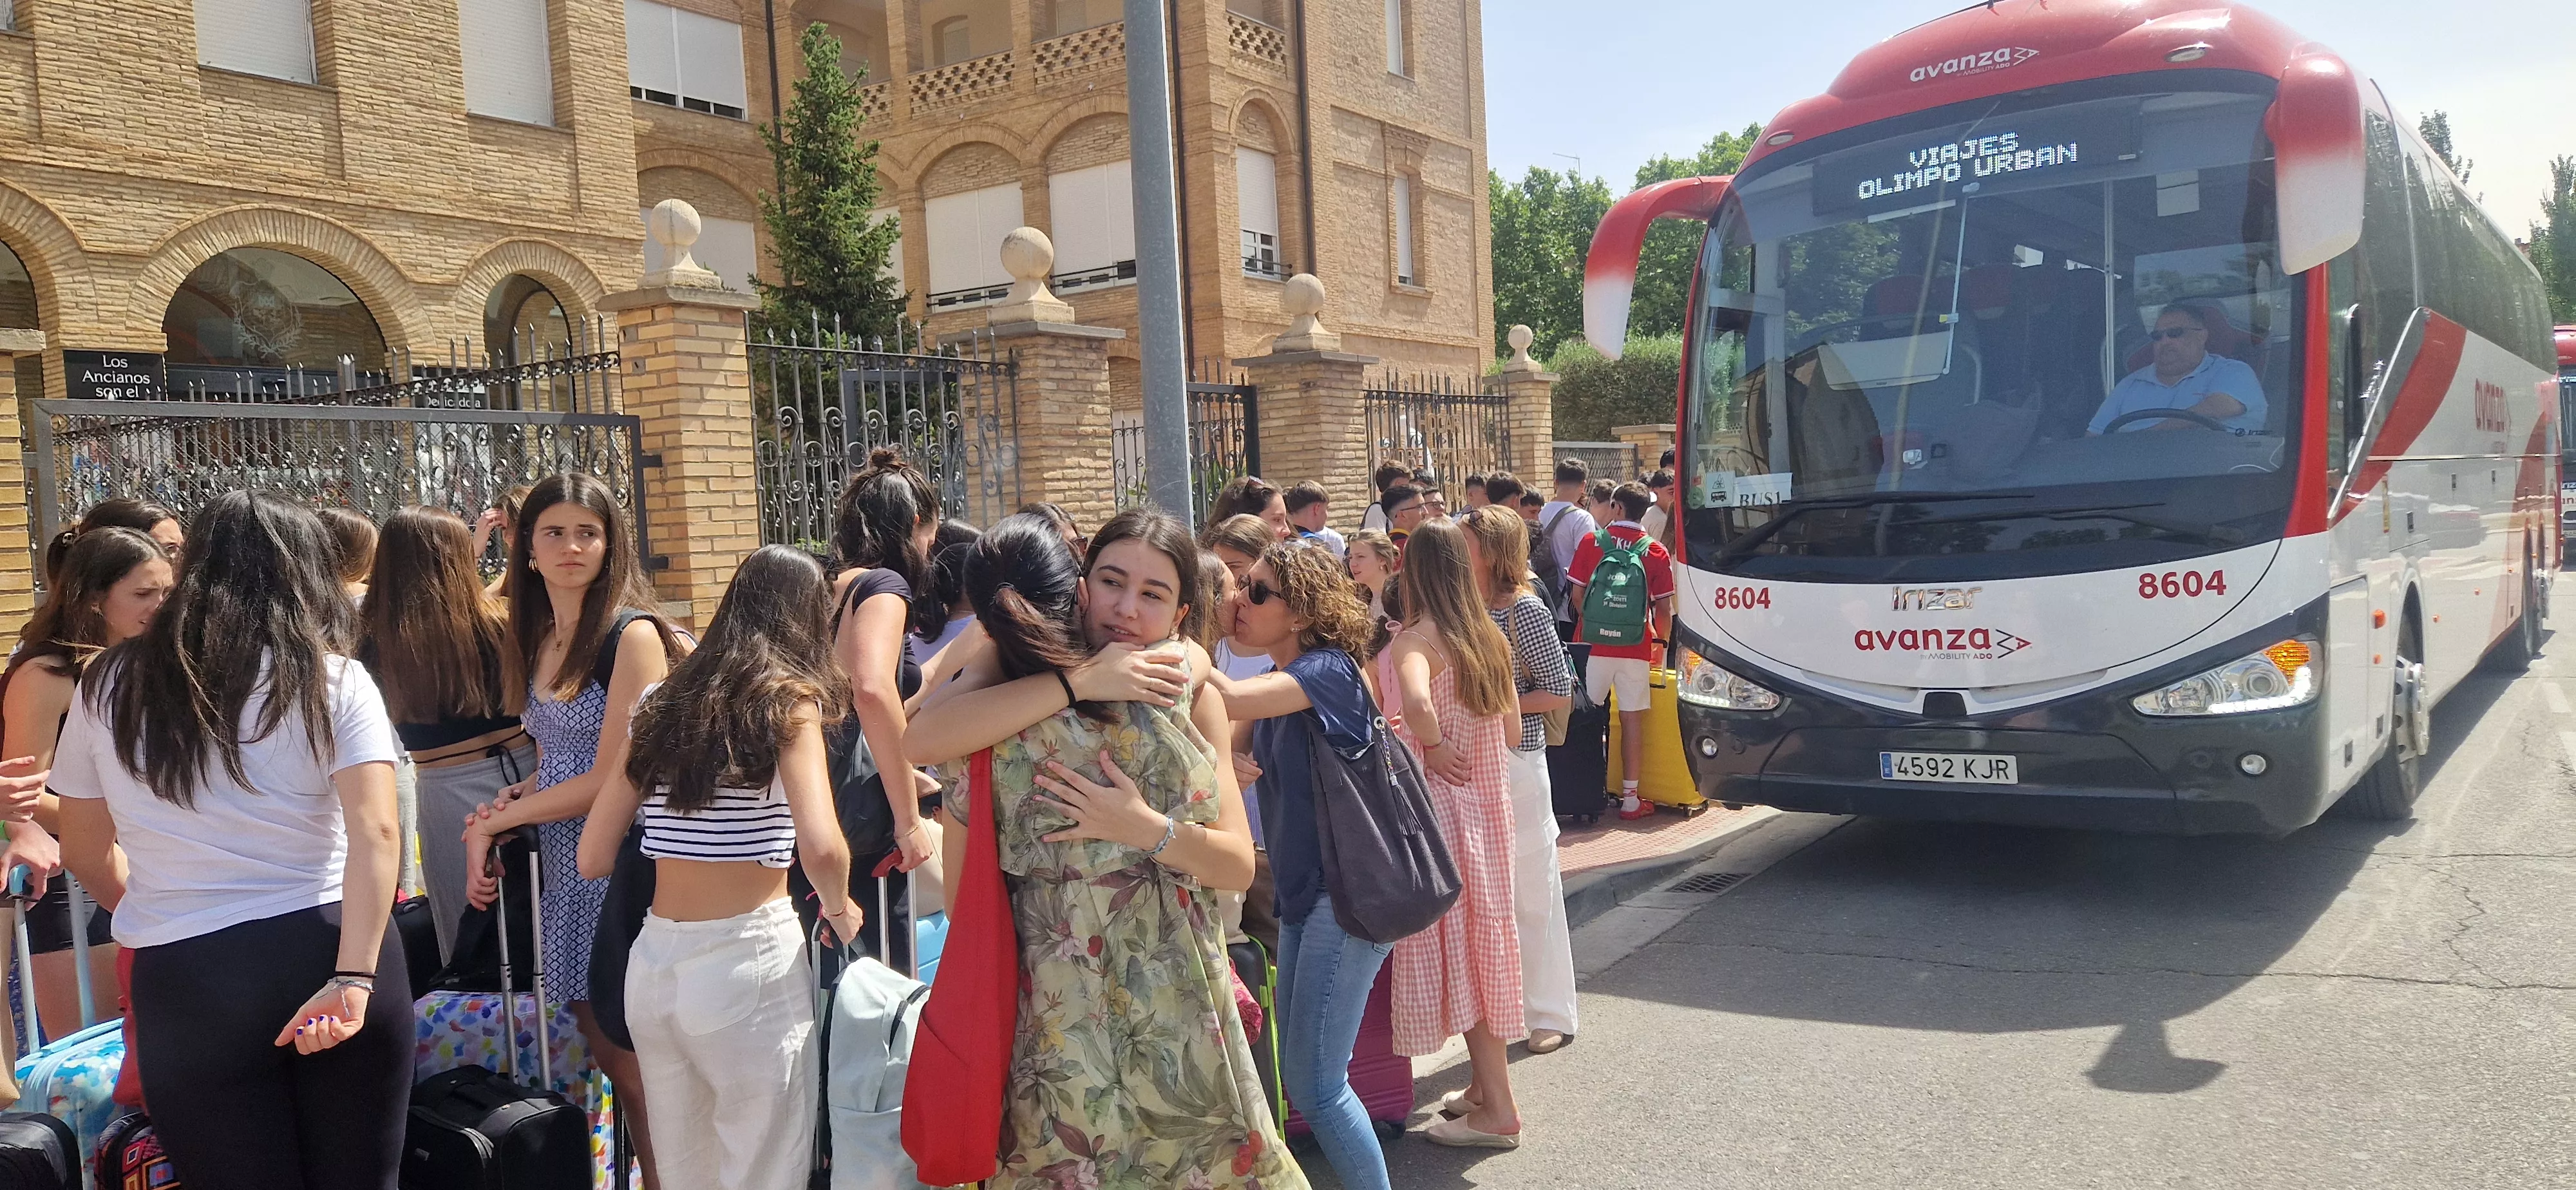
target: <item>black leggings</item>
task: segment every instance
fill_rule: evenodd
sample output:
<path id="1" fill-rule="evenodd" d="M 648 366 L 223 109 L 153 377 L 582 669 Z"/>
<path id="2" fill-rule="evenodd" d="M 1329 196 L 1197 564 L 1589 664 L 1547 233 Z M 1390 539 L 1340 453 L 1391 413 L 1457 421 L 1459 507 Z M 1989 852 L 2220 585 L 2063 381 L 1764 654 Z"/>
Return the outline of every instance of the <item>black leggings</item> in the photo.
<path id="1" fill-rule="evenodd" d="M 395 1190 L 411 1082 L 414 1035 L 412 1004 L 400 991 L 405 968 L 399 935 L 388 927 L 376 969 L 391 978 L 371 1000 L 362 1030 L 336 1047 L 308 1056 L 274 1044 L 276 1035 L 335 969 L 341 906 L 334 904 L 235 925 L 213 933 L 135 951 L 132 1004 L 138 1062 L 155 1129 L 189 1190 Z"/>

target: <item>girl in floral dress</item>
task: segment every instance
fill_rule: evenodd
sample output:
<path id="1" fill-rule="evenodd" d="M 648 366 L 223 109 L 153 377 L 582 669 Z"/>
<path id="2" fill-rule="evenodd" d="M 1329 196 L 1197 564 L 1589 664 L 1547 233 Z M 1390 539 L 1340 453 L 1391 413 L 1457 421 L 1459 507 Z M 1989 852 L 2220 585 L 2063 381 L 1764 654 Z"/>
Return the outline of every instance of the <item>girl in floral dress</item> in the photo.
<path id="1" fill-rule="evenodd" d="M 1519 730 L 1510 648 L 1484 611 L 1464 530 L 1449 520 L 1432 520 L 1415 530 L 1406 543 L 1403 570 L 1386 592 L 1393 637 L 1376 658 L 1380 698 L 1395 732 L 1421 762 L 1437 822 L 1461 877 L 1459 901 L 1432 928 L 1397 942 L 1391 956 L 1394 1048 L 1409 1057 L 1436 1053 L 1451 1035 L 1465 1034 L 1472 1071 L 1471 1085 L 1442 1104 L 1449 1118 L 1424 1131 L 1427 1140 L 1454 1146 L 1512 1148 L 1519 1144 L 1520 1122 L 1510 1086 L 1507 1045 L 1526 1036 L 1517 923 L 1513 895 L 1514 824 L 1507 764 L 1507 738 Z"/>
<path id="2" fill-rule="evenodd" d="M 994 1190 L 1293 1189 L 1306 1183 L 1282 1144 L 1238 1016 L 1210 889 L 1242 890 L 1252 879 L 1251 837 L 1231 771 L 1209 743 L 1228 725 L 1221 698 L 1200 682 L 1209 665 L 1201 649 L 1172 641 L 1197 582 L 1198 551 L 1175 520 L 1137 511 L 1116 518 L 1093 538 L 1087 574 L 1042 517 L 1008 517 L 974 546 L 965 568 L 967 591 L 990 640 L 987 649 L 906 728 L 911 758 L 946 762 L 992 747 L 994 815 L 1025 977 Z M 963 781 L 951 782 L 944 814 L 964 822 L 972 805 Z M 964 863 L 964 831 L 946 830 L 943 872 Z"/>

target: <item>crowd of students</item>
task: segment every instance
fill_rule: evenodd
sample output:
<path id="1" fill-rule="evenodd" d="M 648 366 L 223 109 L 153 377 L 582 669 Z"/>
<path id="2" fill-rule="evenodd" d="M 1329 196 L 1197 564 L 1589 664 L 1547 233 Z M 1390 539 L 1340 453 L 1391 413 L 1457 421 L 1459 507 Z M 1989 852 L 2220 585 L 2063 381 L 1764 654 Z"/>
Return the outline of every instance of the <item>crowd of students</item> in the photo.
<path id="1" fill-rule="evenodd" d="M 1510 1148 L 1522 1139 L 1505 1046 L 1550 1053 L 1576 1033 L 1575 995 L 1543 747 L 1574 686 L 1559 620 L 1607 529 L 1645 534 L 1643 487 L 1592 493 L 1570 460 L 1550 505 L 1506 475 L 1474 477 L 1454 519 L 1435 481 L 1390 464 L 1361 530 L 1335 533 L 1322 487 L 1236 480 L 1197 536 L 1158 512 L 1128 511 L 1086 534 L 1061 508 L 1037 504 L 980 531 L 946 519 L 935 484 L 891 450 L 879 450 L 841 493 L 829 558 L 771 545 L 744 559 L 713 618 L 694 637 L 659 614 L 626 512 L 599 479 L 567 473 L 506 494 L 471 525 L 446 509 L 406 507 L 385 520 L 234 491 L 181 518 L 140 499 L 106 501 L 48 548 L 46 595 L 0 681 L 0 865 L 74 874 L 96 902 L 92 979 L 112 983 L 119 945 L 131 951 L 134 1050 L 163 1144 L 191 1186 L 393 1186 L 412 1064 L 410 1004 L 377 984 L 407 969 L 389 914 L 417 821 L 417 860 L 444 953 L 468 907 L 495 897 L 500 841 L 533 827 L 541 873 L 545 1000 L 568 1006 L 632 1128 L 648 1186 L 801 1186 L 816 1122 L 812 990 L 799 907 L 838 938 L 903 962 L 911 934 L 868 921 L 872 906 L 954 906 L 970 829 L 991 831 L 1024 980 L 995 1185 L 1300 1185 L 1237 1013 L 1227 942 L 1255 937 L 1277 958 L 1278 1078 L 1345 1186 L 1387 1186 L 1384 1155 L 1344 1071 L 1383 966 L 1398 1052 L 1421 1056 L 1464 1036 L 1473 1077 L 1425 1133 L 1435 1143 Z M 1304 730 L 1346 749 L 1366 745 L 1382 720 L 1420 764 L 1463 887 L 1455 907 L 1421 934 L 1382 944 L 1345 933 L 1327 892 Z M 56 881 L 31 916 L 39 1016 L 58 1033 L 74 1014 L 68 910 Z M 637 926 L 609 907 L 610 876 L 634 864 L 651 905 Z M 1587 682 L 1631 707 L 1629 670 L 1596 650 Z M 876 778 L 858 785 L 832 760 L 835 736 L 861 742 Z M 496 539 L 507 562 L 488 581 L 478 562 Z"/>

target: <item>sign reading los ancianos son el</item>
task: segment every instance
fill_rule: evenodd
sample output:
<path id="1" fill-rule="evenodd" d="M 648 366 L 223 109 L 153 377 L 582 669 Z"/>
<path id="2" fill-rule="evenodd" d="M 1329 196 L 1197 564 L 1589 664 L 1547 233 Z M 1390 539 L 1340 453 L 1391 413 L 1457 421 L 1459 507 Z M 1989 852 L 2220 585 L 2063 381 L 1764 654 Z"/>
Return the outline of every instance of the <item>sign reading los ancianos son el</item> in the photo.
<path id="1" fill-rule="evenodd" d="M 161 353 L 66 349 L 63 354 L 67 396 L 73 399 L 163 400 L 167 390 L 164 357 Z"/>

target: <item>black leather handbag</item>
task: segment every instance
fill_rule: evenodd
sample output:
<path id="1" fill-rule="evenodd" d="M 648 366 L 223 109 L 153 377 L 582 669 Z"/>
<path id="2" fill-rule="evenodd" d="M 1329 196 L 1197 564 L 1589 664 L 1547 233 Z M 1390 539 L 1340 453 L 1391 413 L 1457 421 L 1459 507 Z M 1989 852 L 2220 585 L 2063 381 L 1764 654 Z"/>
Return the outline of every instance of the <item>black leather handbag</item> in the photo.
<path id="1" fill-rule="evenodd" d="M 1353 937 L 1387 945 L 1427 929 L 1449 910 L 1461 893 L 1461 880 L 1432 810 L 1427 784 L 1417 761 L 1393 735 L 1382 717 L 1374 720 L 1368 744 L 1347 756 L 1326 740 L 1320 719 L 1310 711 L 1301 713 L 1313 773 L 1316 822 L 1326 886 L 1339 927 Z"/>

